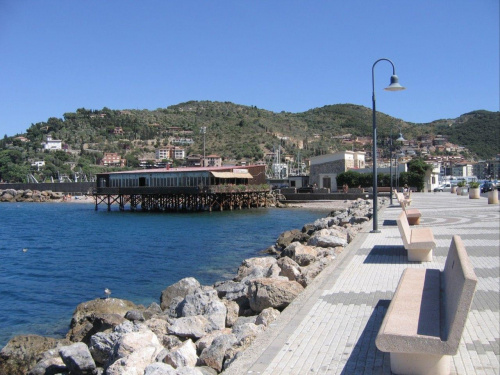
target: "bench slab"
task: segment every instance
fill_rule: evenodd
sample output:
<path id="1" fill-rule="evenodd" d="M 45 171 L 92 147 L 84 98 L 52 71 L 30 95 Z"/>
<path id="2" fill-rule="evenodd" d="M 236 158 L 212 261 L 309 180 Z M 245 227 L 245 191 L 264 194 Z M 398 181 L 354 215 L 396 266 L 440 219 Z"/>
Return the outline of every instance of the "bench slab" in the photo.
<path id="1" fill-rule="evenodd" d="M 443 272 L 435 269 L 407 268 L 403 273 L 395 293 L 384 318 L 375 342 L 378 349 L 385 352 L 390 352 L 391 370 L 395 374 L 418 375 L 450 375 L 450 356 L 457 353 L 477 284 L 477 278 L 460 236 L 454 235 L 448 253 Z"/>
<path id="2" fill-rule="evenodd" d="M 423 269 L 407 268 L 403 273 L 398 286 L 379 332 L 376 343 L 379 350 L 390 352 L 407 352 L 410 346 L 414 352 L 425 353 L 432 353 L 437 349 L 441 349 L 440 324 L 440 271 L 435 269 Z"/>

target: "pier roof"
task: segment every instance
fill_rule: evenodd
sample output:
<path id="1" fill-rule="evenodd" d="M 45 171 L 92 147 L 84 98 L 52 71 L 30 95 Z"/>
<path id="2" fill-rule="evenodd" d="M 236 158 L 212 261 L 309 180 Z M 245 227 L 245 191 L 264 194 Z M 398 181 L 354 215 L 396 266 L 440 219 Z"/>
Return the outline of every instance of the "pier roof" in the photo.
<path id="1" fill-rule="evenodd" d="M 105 174 L 120 174 L 143 173 L 163 173 L 186 172 L 198 172 L 202 171 L 211 172 L 226 172 L 236 170 L 246 170 L 257 167 L 262 167 L 262 165 L 249 165 L 247 166 L 232 166 L 210 167 L 189 167 L 167 168 L 141 169 L 135 170 L 123 171 L 104 173 Z M 242 177 L 244 173 L 238 173 L 233 177 L 246 178 L 252 178 L 250 177 Z"/>

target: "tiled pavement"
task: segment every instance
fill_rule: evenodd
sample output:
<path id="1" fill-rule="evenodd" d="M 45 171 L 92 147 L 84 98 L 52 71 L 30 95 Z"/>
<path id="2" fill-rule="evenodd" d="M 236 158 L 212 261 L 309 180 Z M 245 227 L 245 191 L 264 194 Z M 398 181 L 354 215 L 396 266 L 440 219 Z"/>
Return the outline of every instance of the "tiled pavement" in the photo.
<path id="1" fill-rule="evenodd" d="M 486 198 L 475 200 L 449 193 L 412 194 L 413 206 L 422 212 L 421 226 L 432 228 L 437 244 L 432 263 L 408 262 L 395 220 L 402 209 L 398 207 L 387 207 L 378 214 L 381 233 L 369 233 L 372 225 L 366 225 L 364 229 L 334 263 L 322 272 L 310 287 L 284 311 L 273 327 L 255 341 L 251 347 L 224 374 L 287 374 L 390 374 L 389 354 L 381 352 L 375 347 L 375 338 L 403 270 L 408 267 L 443 269 L 452 235 L 457 234 L 461 236 L 478 278 L 478 285 L 458 353 L 452 357 L 452 374 L 500 374 L 499 356 L 500 332 L 499 328 L 500 262 L 500 218 L 498 205 L 488 205 Z"/>

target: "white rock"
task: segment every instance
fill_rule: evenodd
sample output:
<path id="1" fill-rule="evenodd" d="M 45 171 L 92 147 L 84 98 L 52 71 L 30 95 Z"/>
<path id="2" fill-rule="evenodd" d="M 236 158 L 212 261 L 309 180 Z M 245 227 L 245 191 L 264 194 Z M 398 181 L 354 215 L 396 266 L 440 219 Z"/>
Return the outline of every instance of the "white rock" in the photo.
<path id="1" fill-rule="evenodd" d="M 193 367 L 196 365 L 198 358 L 196 351 L 196 347 L 194 343 L 189 339 L 184 342 L 178 347 L 170 351 L 162 361 L 170 365 L 175 368 L 186 367 Z"/>

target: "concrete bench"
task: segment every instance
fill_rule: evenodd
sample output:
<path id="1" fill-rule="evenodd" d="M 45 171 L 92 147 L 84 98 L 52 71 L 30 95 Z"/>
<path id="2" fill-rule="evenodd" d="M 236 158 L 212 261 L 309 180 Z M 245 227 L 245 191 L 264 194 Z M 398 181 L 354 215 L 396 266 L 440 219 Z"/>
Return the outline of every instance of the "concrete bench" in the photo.
<path id="1" fill-rule="evenodd" d="M 376 338 L 376 345 L 379 350 L 390 353 L 391 371 L 396 374 L 450 374 L 450 356 L 457 353 L 459 345 L 476 288 L 477 278 L 460 237 L 453 236 L 444 270 L 407 268 L 403 273 Z"/>
<path id="2" fill-rule="evenodd" d="M 407 208 L 407 206 L 405 202 L 404 201 L 400 203 L 400 204 L 402 208 L 406 215 L 409 225 L 418 225 L 420 224 L 421 212 L 416 208 Z"/>
<path id="3" fill-rule="evenodd" d="M 403 210 L 397 218 L 397 223 L 400 234 L 402 238 L 405 249 L 408 251 L 408 261 L 432 261 L 433 249 L 437 246 L 431 228 L 410 228 L 405 212 Z"/>
<path id="4" fill-rule="evenodd" d="M 396 192 L 394 192 L 399 203 L 402 204 L 402 202 L 409 206 L 411 205 L 411 201 L 412 201 L 410 197 L 405 197 L 403 193 L 399 193 L 395 191 Z"/>

